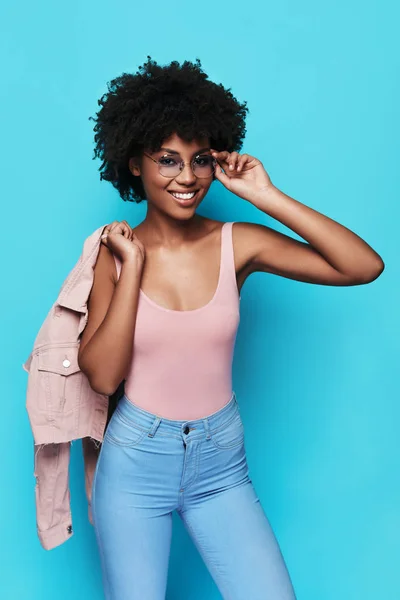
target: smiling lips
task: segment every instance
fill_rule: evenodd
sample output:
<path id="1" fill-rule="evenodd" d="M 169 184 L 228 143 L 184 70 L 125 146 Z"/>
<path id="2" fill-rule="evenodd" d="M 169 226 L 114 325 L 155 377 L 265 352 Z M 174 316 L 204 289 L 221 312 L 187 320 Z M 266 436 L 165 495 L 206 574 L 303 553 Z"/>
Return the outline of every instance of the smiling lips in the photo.
<path id="1" fill-rule="evenodd" d="M 184 200 L 193 198 L 197 191 L 196 189 L 196 191 L 184 193 L 178 192 L 170 192 L 175 198 Z"/>
<path id="2" fill-rule="evenodd" d="M 169 192 L 174 198 L 181 206 L 190 206 L 194 204 L 195 203 L 195 199 L 199 190 L 194 191 L 196 192 L 187 193 Z"/>

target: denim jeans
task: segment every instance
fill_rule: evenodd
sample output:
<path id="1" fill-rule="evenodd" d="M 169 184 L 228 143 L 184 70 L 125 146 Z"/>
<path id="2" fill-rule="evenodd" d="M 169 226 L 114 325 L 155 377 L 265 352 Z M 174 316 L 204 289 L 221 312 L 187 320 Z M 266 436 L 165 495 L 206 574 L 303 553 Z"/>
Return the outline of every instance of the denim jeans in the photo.
<path id="1" fill-rule="evenodd" d="M 295 595 L 282 553 L 250 479 L 246 457 L 243 426 L 235 392 L 228 403 L 221 409 L 205 418 L 189 421 L 167 419 L 146 411 L 134 404 L 124 395 L 119 401 L 105 433 L 93 481 L 92 506 L 95 531 L 101 560 L 104 591 L 107 600 L 165 600 L 172 529 L 172 512 L 176 509 L 224 600 L 294 600 Z"/>

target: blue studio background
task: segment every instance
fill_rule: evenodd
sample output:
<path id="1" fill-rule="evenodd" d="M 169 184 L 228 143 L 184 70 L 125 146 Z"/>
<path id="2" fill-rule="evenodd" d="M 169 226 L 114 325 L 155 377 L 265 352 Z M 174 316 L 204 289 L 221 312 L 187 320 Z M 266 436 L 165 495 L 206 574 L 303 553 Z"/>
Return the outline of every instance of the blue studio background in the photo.
<path id="1" fill-rule="evenodd" d="M 80 443 L 72 444 L 71 485 L 74 536 L 50 553 L 42 549 L 36 536 L 32 437 L 25 407 L 27 375 L 22 369 L 35 337 L 64 280 L 81 253 L 83 240 L 102 223 L 125 219 L 134 226 L 144 217 L 146 206 L 124 203 L 109 183 L 99 181 L 99 161 L 93 161 L 93 122 L 87 119 L 98 110 L 97 100 L 106 90 L 106 82 L 125 72 L 135 72 L 149 55 L 161 64 L 199 57 L 211 80 L 229 87 L 240 101 L 248 100 L 247 133 L 242 151 L 260 158 L 275 185 L 290 196 L 335 219 L 361 236 L 382 256 L 387 269 L 370 285 L 350 287 L 317 286 L 261 273 L 252 274 L 242 290 L 242 313 L 234 360 L 234 388 L 242 409 L 251 477 L 280 544 L 299 600 L 399 600 L 398 566 L 400 557 L 399 409 L 397 376 L 399 327 L 398 304 L 399 259 L 398 234 L 399 85 L 398 4 L 393 1 L 340 0 L 331 5 L 313 1 L 203 3 L 127 2 L 18 2 L 3 4 L 0 15 L 2 60 L 1 124 L 3 292 L 2 299 L 2 368 L 1 473 L 0 599 L 5 600 L 102 600 L 100 565 L 93 528 L 88 522 Z M 179 519 L 175 514 L 167 600 L 213 600 L 221 597 Z M 245 220 L 266 224 L 297 238 L 293 232 L 214 182 L 198 212 L 223 221 Z"/>

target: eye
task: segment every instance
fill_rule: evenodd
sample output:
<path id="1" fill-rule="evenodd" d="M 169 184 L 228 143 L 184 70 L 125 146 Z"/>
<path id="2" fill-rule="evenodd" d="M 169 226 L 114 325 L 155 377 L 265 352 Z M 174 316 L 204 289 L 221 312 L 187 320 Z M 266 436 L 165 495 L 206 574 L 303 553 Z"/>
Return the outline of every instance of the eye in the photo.
<path id="1" fill-rule="evenodd" d="M 195 158 L 196 165 L 197 164 L 201 166 L 204 166 L 211 162 L 212 158 L 211 155 L 206 155 L 204 156 L 199 156 Z"/>
<path id="2" fill-rule="evenodd" d="M 159 161 L 161 165 L 171 166 L 177 164 L 175 159 L 168 157 L 162 157 Z"/>

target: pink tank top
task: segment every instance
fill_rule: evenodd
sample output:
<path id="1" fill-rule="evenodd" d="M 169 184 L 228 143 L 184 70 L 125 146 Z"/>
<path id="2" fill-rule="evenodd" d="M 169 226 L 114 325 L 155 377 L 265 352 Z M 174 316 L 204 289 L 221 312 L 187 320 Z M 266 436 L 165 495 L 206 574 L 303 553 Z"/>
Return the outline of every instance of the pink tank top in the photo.
<path id="1" fill-rule="evenodd" d="M 177 420 L 193 420 L 209 415 L 223 407 L 232 397 L 232 360 L 239 320 L 240 297 L 237 288 L 232 240 L 232 222 L 225 222 L 221 230 L 221 258 L 218 285 L 213 298 L 205 305 L 197 309 L 184 311 L 168 309 L 154 302 L 140 289 L 131 365 L 125 381 L 125 395 L 133 404 L 162 417 Z M 118 257 L 114 255 L 119 278 L 121 266 Z"/>

